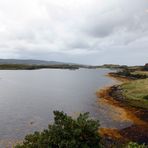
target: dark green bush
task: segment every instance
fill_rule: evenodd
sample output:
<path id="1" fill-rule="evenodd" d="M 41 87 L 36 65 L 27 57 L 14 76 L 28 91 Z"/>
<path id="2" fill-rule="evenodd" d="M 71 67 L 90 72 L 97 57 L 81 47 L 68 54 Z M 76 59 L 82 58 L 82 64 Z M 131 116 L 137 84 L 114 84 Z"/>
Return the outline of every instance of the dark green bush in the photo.
<path id="1" fill-rule="evenodd" d="M 124 69 L 116 73 L 119 75 L 126 76 L 127 76 L 127 77 L 131 75 L 130 71 L 128 69 Z"/>
<path id="2" fill-rule="evenodd" d="M 127 77 L 131 79 L 144 79 L 148 78 L 148 76 L 144 74 L 132 74 L 130 70 L 128 69 L 124 69 L 120 71 L 119 71 L 116 73 L 117 75 Z"/>
<path id="3" fill-rule="evenodd" d="M 41 132 L 35 132 L 34 134 L 28 135 L 26 136 L 24 141 L 22 145 L 17 145 L 16 148 L 99 148 L 100 146 L 100 138 L 98 134 L 99 123 L 98 122 L 88 118 L 88 113 L 80 114 L 78 118 L 76 119 L 72 119 L 72 117 L 68 116 L 65 113 L 57 111 L 54 111 L 54 123 L 53 125 L 49 125 L 48 129 Z"/>
<path id="4" fill-rule="evenodd" d="M 148 63 L 146 63 L 143 69 L 143 70 L 148 71 Z"/>
<path id="5" fill-rule="evenodd" d="M 142 98 L 148 100 L 148 95 L 147 95 Z"/>

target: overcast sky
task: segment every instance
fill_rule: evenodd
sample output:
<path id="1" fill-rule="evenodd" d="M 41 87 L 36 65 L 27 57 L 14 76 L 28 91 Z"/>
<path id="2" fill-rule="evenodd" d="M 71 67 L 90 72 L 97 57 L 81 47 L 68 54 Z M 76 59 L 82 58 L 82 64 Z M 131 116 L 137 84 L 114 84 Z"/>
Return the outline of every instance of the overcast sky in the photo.
<path id="1" fill-rule="evenodd" d="M 148 0 L 0 0 L 0 58 L 12 58 L 35 59 L 50 60 L 97 65 L 107 63 L 112 63 L 134 65 L 148 63 Z"/>

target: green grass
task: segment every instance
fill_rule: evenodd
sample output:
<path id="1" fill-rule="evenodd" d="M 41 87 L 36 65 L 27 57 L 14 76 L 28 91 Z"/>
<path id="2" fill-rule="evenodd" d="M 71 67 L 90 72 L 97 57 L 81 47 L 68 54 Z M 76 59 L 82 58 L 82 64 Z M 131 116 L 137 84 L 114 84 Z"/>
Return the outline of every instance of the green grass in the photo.
<path id="1" fill-rule="evenodd" d="M 141 80 L 137 80 L 126 83 L 121 85 L 121 86 L 123 90 L 123 94 L 126 98 L 128 103 L 133 106 L 143 108 L 148 109 L 148 79 L 143 79 Z"/>
<path id="2" fill-rule="evenodd" d="M 132 74 L 138 74 L 147 75 L 148 77 L 148 71 L 134 71 L 136 72 L 132 72 Z"/>

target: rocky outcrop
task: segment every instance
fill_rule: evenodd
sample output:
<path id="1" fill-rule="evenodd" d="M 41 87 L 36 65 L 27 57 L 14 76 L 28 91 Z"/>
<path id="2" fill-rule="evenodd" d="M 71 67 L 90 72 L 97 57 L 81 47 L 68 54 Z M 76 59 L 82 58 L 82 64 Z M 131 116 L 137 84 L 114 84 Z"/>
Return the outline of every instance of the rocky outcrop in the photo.
<path id="1" fill-rule="evenodd" d="M 123 91 L 120 85 L 115 85 L 111 87 L 109 93 L 110 96 L 116 100 L 124 102 L 122 101 L 125 101 L 125 97 L 123 95 Z"/>

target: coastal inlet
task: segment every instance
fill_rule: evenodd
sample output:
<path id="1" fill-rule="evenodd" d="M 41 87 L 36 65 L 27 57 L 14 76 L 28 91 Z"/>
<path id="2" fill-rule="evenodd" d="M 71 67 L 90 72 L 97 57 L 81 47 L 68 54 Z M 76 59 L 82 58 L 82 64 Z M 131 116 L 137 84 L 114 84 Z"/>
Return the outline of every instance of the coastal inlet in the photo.
<path id="1" fill-rule="evenodd" d="M 25 135 L 34 131 L 44 129 L 42 128 L 47 128 L 48 123 L 53 121 L 53 110 L 62 110 L 75 118 L 80 112 L 89 112 L 92 117 L 100 121 L 101 127 L 110 128 L 117 128 L 121 129 L 129 126 L 133 123 L 129 120 L 122 120 L 121 115 L 122 110 L 115 110 L 112 106 L 100 101 L 98 104 L 98 99 L 96 95 L 96 91 L 106 86 L 114 85 L 116 81 L 106 76 L 111 70 L 103 69 L 87 69 L 71 70 L 49 69 L 43 69 L 34 71 L 26 70 L 6 70 L 0 71 L 0 139 L 1 145 L 8 141 L 15 141 L 23 139 Z"/>

